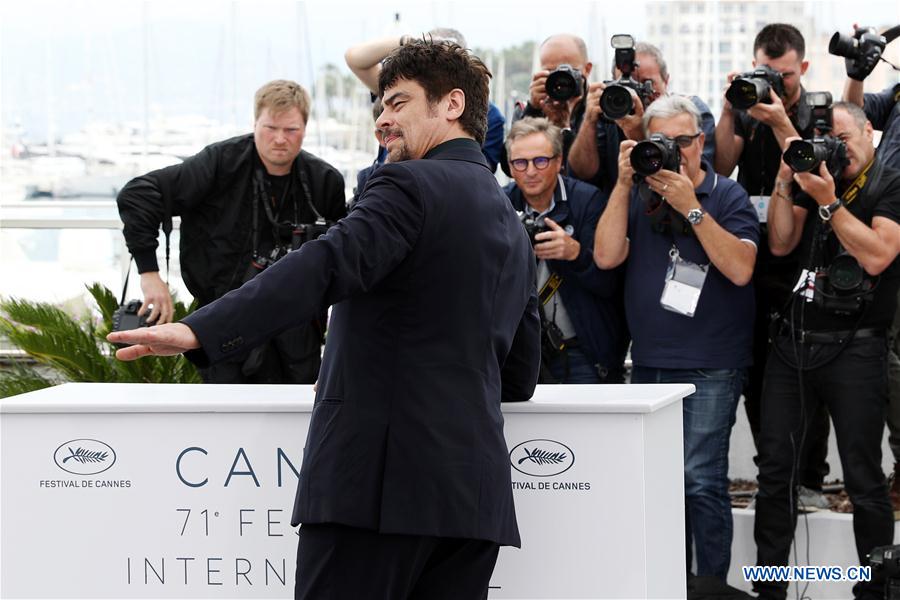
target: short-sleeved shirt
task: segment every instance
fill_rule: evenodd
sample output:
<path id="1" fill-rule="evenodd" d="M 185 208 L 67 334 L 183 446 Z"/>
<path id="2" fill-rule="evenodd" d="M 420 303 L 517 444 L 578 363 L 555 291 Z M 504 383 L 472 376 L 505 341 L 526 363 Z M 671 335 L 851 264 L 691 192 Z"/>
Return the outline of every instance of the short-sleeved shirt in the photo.
<path id="1" fill-rule="evenodd" d="M 894 169 L 900 169 L 900 82 L 878 93 L 865 94 L 864 110 L 868 119 L 872 122 L 874 128 L 883 132 L 876 154 L 883 164 Z"/>
<path id="2" fill-rule="evenodd" d="M 900 288 L 900 259 L 895 259 L 887 269 L 879 276 L 872 300 L 861 315 L 842 315 L 827 311 L 815 302 L 807 302 L 796 296 L 791 308 L 795 324 L 803 322 L 802 329 L 813 331 L 848 331 L 857 327 L 864 328 L 886 329 L 890 327 L 897 307 L 897 295 Z M 894 170 L 885 165 L 880 175 L 881 181 L 877 186 L 881 191 L 875 194 L 865 193 L 872 183 L 871 177 L 856 199 L 839 210 L 848 210 L 869 227 L 874 216 L 881 216 L 900 224 L 900 170 Z M 829 235 L 820 254 L 813 256 L 812 243 L 821 221 L 818 215 L 818 204 L 810 197 L 801 193 L 796 200 L 796 204 L 808 210 L 803 233 L 797 251 L 802 267 L 812 269 L 829 265 L 840 250 L 838 238 L 833 232 Z M 841 195 L 851 182 L 841 181 L 836 194 Z M 794 282 L 800 277 L 798 272 Z"/>
<path id="3" fill-rule="evenodd" d="M 620 143 L 628 138 L 617 124 L 607 119 L 602 118 L 597 120 L 596 131 L 596 142 L 598 154 L 598 171 L 592 178 L 587 181 L 609 194 L 615 186 L 618 176 L 618 162 Z M 705 135 L 703 158 L 712 165 L 714 161 L 715 151 L 715 119 L 709 107 L 699 98 L 692 95 L 689 99 L 696 106 L 701 115 L 701 129 Z"/>
<path id="4" fill-rule="evenodd" d="M 740 368 L 750 365 L 754 311 L 754 297 L 752 285 L 736 286 L 713 265 L 699 240 L 692 234 L 657 232 L 645 212 L 645 207 L 636 187 L 631 193 L 628 220 L 629 254 L 626 267 L 625 300 L 627 320 L 633 337 L 632 358 L 635 365 L 646 367 L 680 369 L 725 368 Z M 759 239 L 758 219 L 745 191 L 732 180 L 716 175 L 709 163 L 703 162 L 706 177 L 694 193 L 707 214 L 729 233 L 756 245 Z M 664 309 L 660 304 L 673 241 L 683 259 L 710 267 L 693 318 Z"/>

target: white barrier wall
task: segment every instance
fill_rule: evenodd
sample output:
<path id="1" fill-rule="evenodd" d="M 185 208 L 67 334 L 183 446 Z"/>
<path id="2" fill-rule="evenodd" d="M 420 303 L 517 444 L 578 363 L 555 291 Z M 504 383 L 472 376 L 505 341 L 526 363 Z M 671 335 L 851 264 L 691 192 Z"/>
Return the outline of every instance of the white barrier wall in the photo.
<path id="1" fill-rule="evenodd" d="M 296 530 L 288 525 L 314 393 L 309 386 L 200 386 L 103 384 L 69 384 L 0 401 L 0 598 L 285 598 L 293 589 Z M 531 402 L 504 405 L 513 484 L 523 550 L 503 548 L 491 584 L 491 599 L 683 597 L 685 588 L 681 399 L 694 389 L 689 385 L 629 386 L 540 386 Z"/>

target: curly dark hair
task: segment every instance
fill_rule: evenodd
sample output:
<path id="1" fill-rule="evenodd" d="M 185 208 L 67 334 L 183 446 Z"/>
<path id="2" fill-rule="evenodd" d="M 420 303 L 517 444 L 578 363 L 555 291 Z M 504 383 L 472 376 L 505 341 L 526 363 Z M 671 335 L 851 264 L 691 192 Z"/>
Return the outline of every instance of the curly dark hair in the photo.
<path id="1" fill-rule="evenodd" d="M 423 87 L 429 104 L 434 104 L 455 88 L 463 90 L 465 98 L 465 108 L 459 120 L 461 127 L 480 144 L 484 142 L 487 126 L 487 120 L 490 72 L 480 59 L 455 43 L 422 39 L 409 42 L 397 48 L 384 60 L 378 81 L 379 95 L 383 97 L 385 89 L 391 87 L 400 79 L 414 81 Z"/>

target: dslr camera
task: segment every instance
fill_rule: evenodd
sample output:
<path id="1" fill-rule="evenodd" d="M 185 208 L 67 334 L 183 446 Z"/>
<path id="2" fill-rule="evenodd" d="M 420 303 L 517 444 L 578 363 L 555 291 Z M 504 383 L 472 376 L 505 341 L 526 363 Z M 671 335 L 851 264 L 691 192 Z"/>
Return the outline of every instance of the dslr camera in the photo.
<path id="1" fill-rule="evenodd" d="M 536 245 L 535 235 L 551 230 L 546 225 L 543 218 L 537 218 L 524 211 L 516 211 L 519 217 L 531 242 L 532 246 Z"/>
<path id="2" fill-rule="evenodd" d="M 726 92 L 725 97 L 735 109 L 745 110 L 758 103 L 771 104 L 770 92 L 772 90 L 783 99 L 785 95 L 784 84 L 782 74 L 765 65 L 762 65 L 749 72 L 744 73 L 734 78 Z"/>
<path id="3" fill-rule="evenodd" d="M 615 120 L 620 119 L 634 112 L 634 102 L 629 90 L 634 90 L 645 107 L 652 99 L 654 91 L 652 81 L 647 80 L 642 83 L 637 82 L 632 76 L 635 69 L 640 64 L 635 61 L 634 38 L 627 34 L 612 35 L 611 44 L 615 51 L 615 66 L 622 74 L 620 79 L 603 81 L 606 86 L 600 98 L 600 105 L 604 116 L 609 120 Z"/>
<path id="4" fill-rule="evenodd" d="M 680 149 L 674 140 L 656 132 L 650 135 L 648 139 L 640 142 L 635 145 L 630 156 L 630 162 L 636 174 L 641 180 L 663 169 L 678 172 L 680 165 Z"/>
<path id="5" fill-rule="evenodd" d="M 313 223 L 294 224 L 287 222 L 279 223 L 277 232 L 279 241 L 268 255 L 254 254 L 251 259 L 241 283 L 245 283 L 270 266 L 285 256 L 291 251 L 299 249 L 305 242 L 314 240 L 324 234 L 333 223 L 329 223 L 323 218 L 319 218 Z M 289 246 L 286 242 L 290 240 Z"/>
<path id="6" fill-rule="evenodd" d="M 892 545 L 890 546 L 880 546 L 873 549 L 868 555 L 869 565 L 873 572 L 873 576 L 876 572 L 882 577 L 885 582 L 885 600 L 900 600 L 900 545 Z"/>
<path id="7" fill-rule="evenodd" d="M 868 76 L 875 67 L 880 59 L 887 43 L 886 37 L 879 34 L 874 28 L 868 27 L 856 28 L 854 36 L 849 36 L 836 31 L 829 42 L 828 51 L 833 55 L 844 57 L 847 74 L 850 78 L 862 81 Z"/>
<path id="8" fill-rule="evenodd" d="M 548 97 L 557 101 L 564 102 L 582 95 L 584 90 L 584 78 L 580 70 L 575 68 L 568 64 L 561 64 L 547 76 L 545 87 Z"/>
<path id="9" fill-rule="evenodd" d="M 117 310 L 112 314 L 112 326 L 111 331 L 126 331 L 149 326 L 147 319 L 147 313 L 143 314 L 137 314 L 143 301 L 139 300 L 131 300 L 126 303 L 121 304 Z M 130 346 L 132 344 L 119 343 L 115 343 L 115 346 L 122 348 Z"/>
<path id="10" fill-rule="evenodd" d="M 833 178 L 838 178 L 843 170 L 849 163 L 844 142 L 830 135 L 832 127 L 832 95 L 828 92 L 811 92 L 806 94 L 806 100 L 811 109 L 816 131 L 821 136 L 806 140 L 793 140 L 783 154 L 784 162 L 795 172 L 815 172 L 823 161 Z"/>
<path id="11" fill-rule="evenodd" d="M 816 270 L 813 299 L 815 303 L 827 311 L 839 315 L 858 315 L 873 298 L 876 280 L 866 274 L 859 262 L 842 248 L 827 267 Z"/>

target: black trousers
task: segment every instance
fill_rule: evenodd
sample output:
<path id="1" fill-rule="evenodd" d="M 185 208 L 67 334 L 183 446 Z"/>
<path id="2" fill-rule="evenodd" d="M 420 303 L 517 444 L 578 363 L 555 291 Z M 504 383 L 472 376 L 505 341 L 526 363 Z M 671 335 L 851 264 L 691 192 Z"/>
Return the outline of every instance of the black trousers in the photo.
<path id="1" fill-rule="evenodd" d="M 499 544 L 481 540 L 379 533 L 374 531 L 333 524 L 305 524 L 300 527 L 295 588 L 295 600 L 483 600 L 487 598 L 489 582 L 498 556 Z"/>
<path id="2" fill-rule="evenodd" d="M 831 415 L 845 479 L 846 488 L 854 507 L 853 524 L 859 564 L 868 565 L 866 555 L 876 546 L 892 544 L 894 523 L 885 477 L 881 467 L 881 447 L 887 403 L 887 343 L 882 337 L 852 340 L 837 358 L 819 367 L 801 372 L 773 350 L 768 359 L 763 389 L 761 413 L 759 480 L 754 531 L 758 565 L 787 565 L 797 519 L 796 486 L 798 482 L 797 466 L 810 442 L 809 425 L 821 405 L 825 405 Z M 804 364 L 810 365 L 835 352 L 835 344 L 796 344 L 796 350 Z M 785 598 L 787 584 L 783 582 L 758 582 L 753 585 L 762 598 Z M 855 585 L 854 594 L 858 597 L 883 597 L 883 583 L 874 581 Z M 795 346 L 790 339 L 779 335 L 773 342 L 784 355 L 794 362 Z M 801 550 L 797 555 L 801 563 L 805 558 Z"/>

